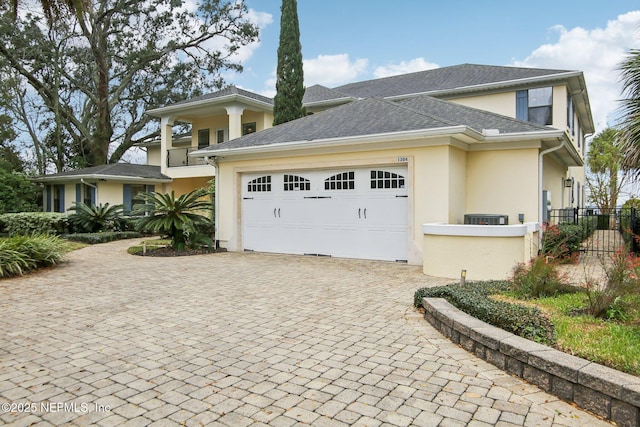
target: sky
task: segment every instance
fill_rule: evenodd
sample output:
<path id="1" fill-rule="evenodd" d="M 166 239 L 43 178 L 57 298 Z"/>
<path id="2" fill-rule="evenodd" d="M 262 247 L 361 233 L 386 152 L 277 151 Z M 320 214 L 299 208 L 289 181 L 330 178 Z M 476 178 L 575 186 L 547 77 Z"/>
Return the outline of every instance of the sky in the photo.
<path id="1" fill-rule="evenodd" d="M 395 0 L 297 0 L 306 87 L 319 84 L 329 87 L 386 76 L 467 63 L 491 65 L 578 70 L 584 72 L 597 132 L 618 121 L 621 89 L 617 67 L 630 49 L 640 49 L 640 4 L 636 1 L 619 0 L 589 1 L 564 0 L 527 2 L 508 0 Z M 252 20 L 260 27 L 260 41 L 242 49 L 238 58 L 244 66 L 243 73 L 225 73 L 227 83 L 268 96 L 275 96 L 275 74 L 280 23 L 280 0 L 245 0 Z"/>

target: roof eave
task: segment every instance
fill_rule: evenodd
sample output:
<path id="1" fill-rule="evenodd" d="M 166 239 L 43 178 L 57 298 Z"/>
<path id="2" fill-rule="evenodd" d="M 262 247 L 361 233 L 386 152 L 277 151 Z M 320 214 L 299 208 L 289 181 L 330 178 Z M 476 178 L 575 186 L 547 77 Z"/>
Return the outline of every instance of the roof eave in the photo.
<path id="1" fill-rule="evenodd" d="M 221 104 L 225 104 L 236 101 L 251 105 L 259 108 L 263 108 L 269 110 L 273 110 L 273 104 L 265 102 L 239 94 L 232 94 L 189 102 L 184 102 L 163 107 L 153 109 L 146 111 L 146 114 L 156 117 L 160 117 L 170 116 L 177 113 L 184 112 L 186 108 L 189 110 Z"/>
<path id="2" fill-rule="evenodd" d="M 31 178 L 32 181 L 39 182 L 64 182 L 84 180 L 113 181 L 117 181 L 121 182 L 125 181 L 129 182 L 133 181 L 138 182 L 170 183 L 174 180 L 168 177 L 166 178 L 153 178 L 134 176 L 107 175 L 103 174 L 79 174 L 77 175 L 47 176 L 43 176 Z"/>
<path id="3" fill-rule="evenodd" d="M 482 134 L 464 125 L 431 129 L 424 129 L 412 131 L 407 131 L 355 136 L 330 138 L 314 140 L 303 140 L 265 145 L 224 149 L 204 150 L 198 150 L 188 154 L 192 157 L 219 157 L 259 153 L 268 151 L 271 152 L 291 150 L 301 150 L 334 146 L 343 146 L 356 145 L 366 143 L 381 142 L 387 140 L 392 140 L 397 141 L 424 138 L 430 138 L 443 136 L 464 135 L 473 139 L 482 139 Z"/>
<path id="4" fill-rule="evenodd" d="M 556 140 L 561 140 L 565 142 L 564 146 L 569 157 L 573 163 L 571 166 L 584 166 L 584 161 L 573 144 L 570 136 L 566 130 L 551 129 L 547 131 L 528 132 L 506 133 L 494 136 L 485 136 L 483 141 L 487 143 L 508 142 L 530 140 L 538 140 L 543 141 Z"/>

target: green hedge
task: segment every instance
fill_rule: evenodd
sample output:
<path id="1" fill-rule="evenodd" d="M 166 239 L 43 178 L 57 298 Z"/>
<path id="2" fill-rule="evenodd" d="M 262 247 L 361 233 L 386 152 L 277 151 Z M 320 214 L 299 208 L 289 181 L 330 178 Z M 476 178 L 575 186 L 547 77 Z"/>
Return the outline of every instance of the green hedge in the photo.
<path id="1" fill-rule="evenodd" d="M 10 236 L 19 235 L 45 234 L 58 235 L 73 232 L 72 227 L 70 223 L 68 214 L 64 213 L 40 212 L 24 212 L 22 213 L 12 213 L 0 215 L 0 233 L 6 234 Z"/>
<path id="2" fill-rule="evenodd" d="M 89 233 L 80 233 L 70 234 L 62 236 L 64 239 L 90 244 L 96 244 L 110 242 L 112 241 L 142 237 L 144 235 L 138 232 L 126 231 L 122 231 L 120 232 L 111 232 Z"/>
<path id="3" fill-rule="evenodd" d="M 0 277 L 5 277 L 21 275 L 28 271 L 55 264 L 61 261 L 67 250 L 67 243 L 55 236 L 40 234 L 42 235 L 24 236 L 18 236 L 7 238 L 0 238 Z"/>
<path id="4" fill-rule="evenodd" d="M 512 283 L 505 281 L 490 281 L 488 282 L 469 282 L 463 286 L 453 285 L 418 289 L 414 295 L 414 305 L 418 307 L 422 306 L 422 298 L 443 298 L 459 309 L 483 321 L 525 338 L 548 345 L 555 344 L 555 330 L 553 325 L 543 314 L 539 309 L 492 299 L 488 296 L 507 291 Z"/>

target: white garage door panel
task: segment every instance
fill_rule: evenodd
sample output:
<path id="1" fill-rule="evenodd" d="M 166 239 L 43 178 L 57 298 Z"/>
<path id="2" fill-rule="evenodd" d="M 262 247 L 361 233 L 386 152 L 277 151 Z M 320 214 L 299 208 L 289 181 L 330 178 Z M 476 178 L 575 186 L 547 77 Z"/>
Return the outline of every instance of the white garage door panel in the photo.
<path id="1" fill-rule="evenodd" d="M 405 260 L 407 252 L 408 225 L 407 212 L 406 167 L 375 168 L 298 172 L 279 172 L 260 174 L 247 174 L 242 177 L 243 192 L 242 221 L 243 245 L 245 249 L 258 251 L 301 254 L 315 254 L 357 258 L 388 260 Z"/>

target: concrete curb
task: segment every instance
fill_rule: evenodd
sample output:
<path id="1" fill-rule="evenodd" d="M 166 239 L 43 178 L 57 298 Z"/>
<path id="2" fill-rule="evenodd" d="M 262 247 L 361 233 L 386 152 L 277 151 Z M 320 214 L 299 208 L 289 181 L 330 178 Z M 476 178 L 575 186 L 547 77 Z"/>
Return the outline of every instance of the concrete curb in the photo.
<path id="1" fill-rule="evenodd" d="M 570 355 L 515 335 L 481 321 L 461 311 L 442 298 L 424 298 L 425 318 L 429 322 L 444 335 L 470 352 L 501 369 L 519 377 L 564 400 L 572 402 L 583 408 L 612 421 L 621 426 L 640 427 L 640 378 Z"/>

